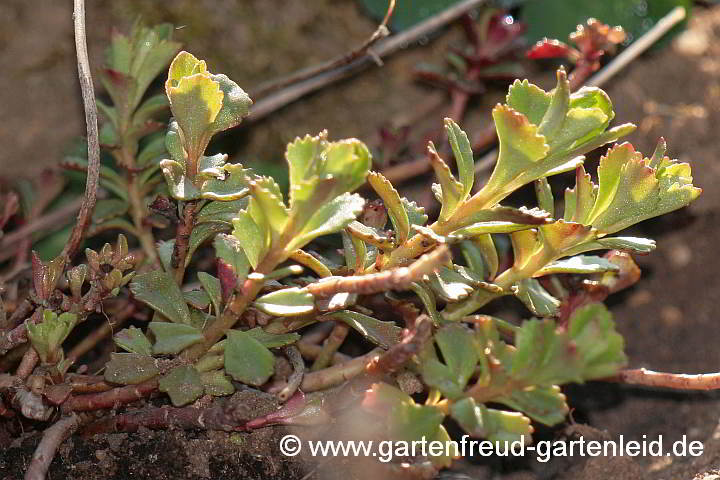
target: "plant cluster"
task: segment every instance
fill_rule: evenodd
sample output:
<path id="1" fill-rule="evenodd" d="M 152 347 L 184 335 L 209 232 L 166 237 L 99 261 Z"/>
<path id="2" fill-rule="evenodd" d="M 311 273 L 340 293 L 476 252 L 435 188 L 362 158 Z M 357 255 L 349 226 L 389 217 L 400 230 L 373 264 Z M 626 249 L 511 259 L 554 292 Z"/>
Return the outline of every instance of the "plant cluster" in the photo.
<path id="1" fill-rule="evenodd" d="M 584 155 L 632 132 L 634 125 L 610 126 L 615 111 L 604 91 L 586 86 L 572 93 L 565 70 L 557 70 L 557 86 L 548 92 L 526 81 L 515 81 L 492 113 L 499 142 L 499 157 L 489 180 L 474 191 L 474 160 L 468 137 L 453 120 L 444 120 L 457 173 L 430 142 L 426 151 L 438 182 L 431 187 L 442 208 L 432 224 L 422 208 L 402 196 L 381 173 L 371 172 L 371 151 L 358 139 L 331 140 L 327 131 L 293 140 L 286 151 L 290 187 L 285 195 L 275 181 L 207 150 L 213 136 L 238 125 L 251 109 L 251 98 L 227 76 L 210 72 L 205 62 L 184 51 L 170 37 L 170 25 L 148 28 L 137 25 L 129 37 L 115 32 L 101 78 L 113 104 L 98 103 L 105 120 L 100 140 L 115 161 L 101 168 L 102 185 L 111 195 L 98 203 L 91 233 L 123 230 L 114 245 L 86 251 L 86 262 L 73 266 L 71 259 L 59 257 L 47 263 L 34 256 L 28 300 L 1 324 L 0 353 L 22 359 L 15 375 L 0 376 L 4 398 L 27 418 L 40 419 L 120 406 L 159 391 L 169 396 L 175 425 L 243 431 L 274 423 L 326 422 L 339 385 L 349 381 L 365 387 L 361 407 L 375 417 L 389 439 L 449 439 L 443 423 L 450 416 L 470 435 L 497 441 L 531 437 L 534 422 L 552 426 L 563 421 L 569 409 L 560 385 L 615 376 L 627 363 L 622 340 L 606 307 L 594 301 L 637 280 L 636 268 L 627 252 L 649 253 L 655 246 L 653 240 L 615 235 L 635 223 L 684 207 L 701 193 L 693 184 L 689 165 L 666 157 L 664 143 L 648 158 L 626 143 L 612 146 L 601 159 L 595 182 L 583 168 Z M 100 378 L 75 372 L 62 344 L 78 324 L 102 309 L 113 315 L 142 316 L 149 320 L 144 328 L 128 327 L 112 336 L 119 352 L 111 354 Z M 251 387 L 272 392 L 285 408 L 266 417 L 240 422 L 229 409 L 213 410 L 213 397 L 226 397 Z M 519 324 L 480 313 L 489 302 L 508 295 L 518 298 L 534 317 Z M 338 351 L 352 329 L 376 348 L 352 359 Z M 501 202 L 527 184 L 535 184 L 538 205 L 513 209 Z M 577 183 L 556 201 L 547 177 L 573 171 Z M 146 89 L 171 59 L 164 94 L 146 98 Z M 509 238 L 513 263 L 503 266 L 497 242 Z M 318 334 L 317 325 L 334 325 L 322 346 L 306 338 Z M 173 117 L 162 134 L 156 115 L 169 105 Z M 367 182 L 380 201 L 368 202 L 355 191 Z M 207 424 L 188 413 L 212 411 Z M 584 278 L 579 290 L 569 288 L 566 279 Z M 86 427 L 101 432 L 108 421 L 100 419 Z M 433 457 L 435 468 L 447 466 L 451 458 Z M 170 226 L 174 232 L 172 240 L 159 240 Z M 83 168 L 81 158 L 66 164 Z M 212 245 L 212 262 L 204 245 Z"/>

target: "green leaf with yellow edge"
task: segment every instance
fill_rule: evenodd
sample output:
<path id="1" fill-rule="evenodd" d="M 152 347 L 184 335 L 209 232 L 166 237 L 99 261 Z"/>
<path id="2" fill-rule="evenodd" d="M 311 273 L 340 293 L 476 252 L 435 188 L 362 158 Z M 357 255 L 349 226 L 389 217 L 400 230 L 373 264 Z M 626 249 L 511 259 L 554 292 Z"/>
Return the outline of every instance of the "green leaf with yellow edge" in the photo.
<path id="1" fill-rule="evenodd" d="M 276 182 L 270 177 L 258 177 L 250 182 L 250 189 L 255 200 L 265 216 L 274 237 L 278 236 L 282 233 L 289 218 L 289 213 L 284 203 L 281 191 Z"/>
<path id="2" fill-rule="evenodd" d="M 204 391 L 204 387 L 200 373 L 191 365 L 182 365 L 172 369 L 171 371 L 160 379 L 158 383 L 160 391 L 168 394 L 174 407 L 180 407 L 193 402 L 203 395 Z"/>
<path id="3" fill-rule="evenodd" d="M 363 224 L 357 221 L 351 221 L 346 228 L 348 234 L 368 244 L 379 248 L 383 250 L 391 250 L 395 244 L 393 237 L 372 227 Z"/>
<path id="4" fill-rule="evenodd" d="M 297 138 L 292 142 L 287 145 L 285 157 L 289 168 L 289 176 L 290 184 L 294 186 L 298 186 L 304 181 L 312 177 L 319 175 L 318 169 L 322 161 L 321 155 L 327 144 L 327 132 L 323 131 L 319 135 L 315 136 L 306 135 L 304 138 Z M 291 189 L 291 205 L 293 195 Z"/>
<path id="5" fill-rule="evenodd" d="M 551 102 L 552 95 L 526 80 L 521 80 L 517 79 L 510 87 L 506 99 L 507 105 L 513 109 L 523 114 L 528 118 L 529 122 L 535 125 L 540 125 Z"/>
<path id="6" fill-rule="evenodd" d="M 425 208 L 416 204 L 417 202 L 411 201 L 404 197 L 402 197 L 401 200 L 408 217 L 409 222 L 411 226 L 414 225 L 422 226 L 426 225 L 428 220 L 428 216 L 425 212 Z M 411 231 L 410 236 L 411 237 L 416 233 Z"/>
<path id="7" fill-rule="evenodd" d="M 408 216 L 400 197 L 397 191 L 387 179 L 382 174 L 375 172 L 371 172 L 368 176 L 368 182 L 382 200 L 387 210 L 396 233 L 397 244 L 402 244 L 407 240 L 410 230 L 410 224 Z"/>
<path id="8" fill-rule="evenodd" d="M 456 420 L 463 430 L 473 437 L 486 439 L 492 442 L 506 442 L 510 443 L 523 440 L 528 443 L 533 430 L 529 418 L 518 412 L 511 412 L 488 408 L 483 404 L 478 405 L 473 399 L 468 397 L 453 403 L 450 407 L 450 415 Z"/>
<path id="9" fill-rule="evenodd" d="M 598 189 L 596 185 L 591 181 L 590 175 L 586 173 L 583 165 L 579 165 L 576 170 L 576 184 L 574 188 L 566 192 L 566 202 L 570 194 L 573 198 L 569 201 L 573 206 L 570 221 L 582 224 L 585 224 L 596 200 Z"/>
<path id="10" fill-rule="evenodd" d="M 319 171 L 322 178 L 328 176 L 338 180 L 340 189 L 338 193 L 351 192 L 364 184 L 371 165 L 371 155 L 364 143 L 356 139 L 348 139 L 329 143 L 324 151 L 322 156 L 324 160 Z"/>
<path id="11" fill-rule="evenodd" d="M 150 356 L 136 353 L 110 353 L 110 359 L 105 366 L 104 377 L 107 382 L 128 385 L 138 384 L 151 379 L 161 373 L 154 358 Z"/>
<path id="12" fill-rule="evenodd" d="M 600 183 L 597 203 L 588 219 L 589 223 L 603 234 L 613 233 L 639 222 L 686 206 L 698 197 L 703 190 L 692 185 L 692 178 L 690 165 L 686 163 L 679 163 L 666 157 L 656 168 L 649 167 L 651 160 L 642 156 L 628 145 L 622 145 L 610 150 L 606 157 L 601 158 L 602 176 L 598 176 Z M 609 185 L 604 186 L 603 181 Z"/>
<path id="13" fill-rule="evenodd" d="M 155 310 L 174 322 L 188 324 L 190 323 L 190 313 L 187 305 L 184 300 L 182 293 L 170 274 L 162 271 L 153 271 L 136 275 L 130 284 L 130 288 L 135 298 L 145 303 Z"/>
<path id="14" fill-rule="evenodd" d="M 170 87 L 176 87 L 181 79 L 196 74 L 207 72 L 207 66 L 205 60 L 200 60 L 188 52 L 184 51 L 180 51 L 173 60 L 169 68 L 168 77 L 166 84 L 166 89 Z"/>
<path id="15" fill-rule="evenodd" d="M 545 158 L 549 151 L 549 147 L 544 136 L 538 134 L 538 127 L 530 123 L 526 116 L 508 106 L 499 105 L 492 109 L 499 140 L 499 151 L 497 163 L 489 181 L 484 188 L 498 189 L 504 191 L 507 184 L 532 168 L 536 163 Z"/>
<path id="16" fill-rule="evenodd" d="M 462 198 L 466 199 L 471 192 L 474 181 L 475 174 L 474 169 L 474 162 L 472 150 L 467 134 L 450 118 L 445 118 L 444 122 L 449 141 L 453 152 L 458 171 L 459 182 L 463 185 L 463 193 Z"/>
<path id="17" fill-rule="evenodd" d="M 313 312 L 315 308 L 313 295 L 306 290 L 295 287 L 291 287 L 269 293 L 256 299 L 252 306 L 270 315 L 279 316 L 292 316 L 301 315 Z"/>
<path id="18" fill-rule="evenodd" d="M 122 330 L 114 335 L 113 339 L 116 345 L 128 352 L 148 356 L 152 355 L 152 345 L 141 329 L 132 326 Z"/>
<path id="19" fill-rule="evenodd" d="M 540 178 L 534 182 L 535 191 L 538 202 L 538 206 L 540 209 L 549 213 L 551 218 L 555 216 L 554 198 L 550 184 L 546 178 Z"/>
<path id="20" fill-rule="evenodd" d="M 212 134 L 212 125 L 223 105 L 223 93 L 218 82 L 212 80 L 207 73 L 197 73 L 188 76 L 184 76 L 178 79 L 176 85 L 174 80 L 168 79 L 166 86 L 166 92 L 169 99 L 172 112 L 183 134 L 184 144 L 190 159 L 198 159 L 206 149 Z"/>
<path id="21" fill-rule="evenodd" d="M 357 194 L 345 193 L 320 206 L 317 210 L 285 248 L 288 252 L 301 248 L 314 239 L 320 236 L 339 232 L 343 229 L 361 213 L 365 200 Z"/>
<path id="22" fill-rule="evenodd" d="M 189 346 L 203 341 L 204 337 L 202 331 L 190 325 L 177 323 L 161 322 L 153 322 L 148 323 L 149 328 L 153 333 L 156 339 L 153 348 L 153 354 L 177 354 Z"/>
<path id="23" fill-rule="evenodd" d="M 434 145 L 430 142 L 428 146 L 428 157 L 437 179 L 439 183 L 433 185 L 433 192 L 438 200 L 441 204 L 440 220 L 444 220 L 448 218 L 453 214 L 457 207 L 464 199 L 464 188 L 463 184 L 457 181 L 453 175 L 449 167 L 438 154 Z"/>
<path id="24" fill-rule="evenodd" d="M 246 332 L 231 330 L 227 332 L 227 341 L 224 358 L 226 372 L 235 380 L 249 385 L 260 386 L 267 382 L 274 372 L 275 358 L 271 352 L 257 340 Z"/>
<path id="25" fill-rule="evenodd" d="M 163 175 L 168 185 L 171 195 L 176 199 L 186 201 L 200 198 L 200 192 L 186 173 L 185 168 L 182 164 L 174 160 L 166 159 L 160 162 Z"/>

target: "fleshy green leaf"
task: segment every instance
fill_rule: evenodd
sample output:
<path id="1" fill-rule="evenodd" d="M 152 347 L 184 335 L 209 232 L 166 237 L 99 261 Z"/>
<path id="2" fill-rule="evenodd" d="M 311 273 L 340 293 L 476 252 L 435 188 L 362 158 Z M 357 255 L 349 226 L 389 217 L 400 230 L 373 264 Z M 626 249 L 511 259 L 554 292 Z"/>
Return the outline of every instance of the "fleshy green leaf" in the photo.
<path id="1" fill-rule="evenodd" d="M 159 162 L 165 179 L 168 185 L 173 198 L 186 201 L 200 198 L 200 192 L 195 186 L 191 180 L 186 174 L 184 166 L 175 160 L 166 159 Z"/>
<path id="2" fill-rule="evenodd" d="M 555 298 L 544 289 L 536 279 L 524 279 L 516 284 L 515 294 L 534 314 L 542 316 L 551 316 L 555 315 L 560 305 L 560 301 Z"/>
<path id="3" fill-rule="evenodd" d="M 98 200 L 94 208 L 92 218 L 93 222 L 98 223 L 117 217 L 124 215 L 128 211 L 129 205 L 128 203 L 121 199 L 115 198 L 110 199 L 104 199 Z"/>
<path id="4" fill-rule="evenodd" d="M 576 310 L 570 318 L 568 333 L 574 344 L 576 351 L 582 362 L 582 379 L 589 380 L 608 377 L 614 375 L 627 365 L 627 358 L 624 352 L 624 339 L 616 330 L 610 313 L 604 305 L 598 303 L 587 305 Z"/>
<path id="5" fill-rule="evenodd" d="M 143 332 L 138 328 L 132 326 L 122 330 L 114 335 L 113 339 L 116 345 L 128 352 L 148 356 L 152 356 L 152 345 Z"/>
<path id="6" fill-rule="evenodd" d="M 169 273 L 158 271 L 152 271 L 143 274 L 139 274 L 135 276 L 130 284 L 130 289 L 135 297 L 174 322 L 188 324 L 190 323 L 190 313 L 181 291 Z"/>
<path id="7" fill-rule="evenodd" d="M 201 381 L 203 385 L 205 394 L 213 396 L 225 396 L 233 394 L 235 392 L 235 388 L 232 383 L 229 377 L 225 374 L 223 370 L 216 370 L 201 373 Z"/>
<path id="8" fill-rule="evenodd" d="M 583 256 L 581 255 L 555 261 L 547 265 L 541 269 L 533 276 L 538 277 L 546 275 L 562 273 L 585 274 L 590 274 L 611 271 L 618 271 L 619 267 L 610 261 L 602 257 L 594 256 Z"/>
<path id="9" fill-rule="evenodd" d="M 202 198 L 213 200 L 220 202 L 232 202 L 241 199 L 249 194 L 249 170 L 238 164 L 225 164 L 222 168 L 222 175 L 215 178 L 211 178 L 203 182 L 200 188 Z M 235 209 L 236 212 L 240 209 Z"/>
<path id="10" fill-rule="evenodd" d="M 547 386 L 543 387 L 533 387 L 522 390 L 516 390 L 506 396 L 494 400 L 512 408 L 523 412 L 534 420 L 546 425 L 554 425 L 563 422 L 569 411 L 565 395 L 562 394 L 558 386 Z"/>
<path id="11" fill-rule="evenodd" d="M 265 332 L 261 327 L 256 327 L 245 332 L 245 333 L 259 342 L 267 348 L 276 348 L 292 344 L 299 340 L 301 338 L 299 334 L 295 333 L 279 334 L 273 334 Z"/>
<path id="12" fill-rule="evenodd" d="M 332 319 L 342 321 L 357 331 L 364 337 L 377 345 L 387 349 L 396 344 L 400 339 L 402 329 L 391 322 L 384 322 L 360 313 L 346 310 L 331 313 L 322 317 L 325 319 Z"/>
<path id="13" fill-rule="evenodd" d="M 194 401 L 204 394 L 204 388 L 202 380 L 199 372 L 192 365 L 181 365 L 173 369 L 166 375 L 159 380 L 159 390 L 168 394 L 174 406 L 179 407 L 186 405 Z"/>
<path id="14" fill-rule="evenodd" d="M 305 290 L 296 287 L 292 287 L 269 293 L 256 299 L 253 305 L 258 309 L 268 314 L 276 316 L 293 316 L 311 313 L 315 309 L 313 295 Z"/>
<path id="15" fill-rule="evenodd" d="M 110 361 L 105 365 L 104 377 L 106 381 L 113 383 L 128 385 L 133 384 L 138 384 L 157 376 L 160 372 L 155 360 L 152 356 L 135 353 L 110 353 Z"/>
<path id="16" fill-rule="evenodd" d="M 233 235 L 239 240 L 240 244 L 243 248 L 251 266 L 255 268 L 266 253 L 270 245 L 270 233 L 268 224 L 264 213 L 257 202 L 254 197 L 251 198 L 247 209 L 238 213 L 237 217 L 233 219 Z"/>
<path id="17" fill-rule="evenodd" d="M 235 218 L 240 210 L 247 208 L 248 204 L 248 198 L 242 198 L 242 199 L 230 201 L 216 201 L 208 202 L 198 213 L 196 217 L 196 223 L 218 222 L 230 225 L 232 224 L 232 219 Z"/>
<path id="18" fill-rule="evenodd" d="M 468 381 L 474 372 L 479 358 L 472 334 L 463 324 L 450 324 L 441 328 L 435 335 L 435 341 L 445 363 L 440 362 L 432 352 L 432 346 L 427 346 L 422 357 L 420 369 L 425 383 L 439 390 L 450 399 L 455 399 L 461 396 Z"/>
<path id="19" fill-rule="evenodd" d="M 231 330 L 227 332 L 228 339 L 225 349 L 225 370 L 235 380 L 250 385 L 257 386 L 264 385 L 273 373 L 275 359 L 272 353 L 257 340 L 246 332 Z"/>
<path id="20" fill-rule="evenodd" d="M 241 282 L 245 280 L 249 271 L 250 265 L 247 257 L 239 240 L 234 236 L 224 234 L 220 234 L 215 237 L 213 243 L 217 257 L 232 267 L 233 271 Z"/>
<path id="21" fill-rule="evenodd" d="M 202 331 L 190 325 L 178 323 L 160 322 L 150 322 L 149 327 L 156 339 L 153 349 L 153 354 L 177 354 L 189 346 L 203 341 L 204 337 Z"/>
<path id="22" fill-rule="evenodd" d="M 467 433 L 474 437 L 484 438 L 492 442 L 506 442 L 510 443 L 524 439 L 528 442 L 533 430 L 529 418 L 518 412 L 510 412 L 487 408 L 483 404 L 477 405 L 472 398 L 465 398 L 452 404 L 450 408 L 450 414 Z"/>
<path id="23" fill-rule="evenodd" d="M 221 286 L 219 279 L 205 272 L 198 272 L 198 278 L 213 305 L 215 313 L 219 314 L 221 310 L 222 299 Z"/>
<path id="24" fill-rule="evenodd" d="M 63 313 L 59 315 L 48 309 L 43 310 L 43 321 L 35 324 L 26 321 L 27 335 L 32 345 L 44 363 L 61 361 L 63 356 L 60 347 L 64 341 L 72 331 L 77 321 L 77 314 Z"/>

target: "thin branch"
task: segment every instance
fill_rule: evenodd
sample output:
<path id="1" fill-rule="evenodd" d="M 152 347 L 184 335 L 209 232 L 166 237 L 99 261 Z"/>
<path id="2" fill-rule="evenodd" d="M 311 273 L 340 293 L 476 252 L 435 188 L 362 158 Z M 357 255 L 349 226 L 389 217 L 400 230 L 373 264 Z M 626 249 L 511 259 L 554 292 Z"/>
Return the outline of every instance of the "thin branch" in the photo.
<path id="1" fill-rule="evenodd" d="M 400 267 L 376 273 L 357 276 L 341 277 L 330 277 L 308 285 L 307 290 L 317 297 L 327 297 L 342 292 L 364 294 L 369 294 L 392 290 L 400 290 L 409 288 L 411 284 L 436 271 L 451 259 L 448 247 L 444 245 L 424 255 L 407 267 Z"/>
<path id="2" fill-rule="evenodd" d="M 301 385 L 302 392 L 311 392 L 326 389 L 340 384 L 365 372 L 368 365 L 375 360 L 382 354 L 382 350 L 378 348 L 362 356 L 354 358 L 347 362 L 314 372 L 306 374 Z"/>
<path id="3" fill-rule="evenodd" d="M 303 359 L 299 349 L 295 346 L 292 345 L 284 348 L 284 352 L 293 367 L 293 372 L 289 377 L 286 386 L 277 394 L 278 398 L 281 402 L 285 402 L 293 396 L 301 384 L 305 373 L 305 367 Z"/>
<path id="4" fill-rule="evenodd" d="M 80 248 L 86 232 L 91 222 L 92 213 L 96 203 L 100 168 L 100 152 L 97 119 L 97 108 L 88 57 L 85 29 L 85 9 L 84 0 L 74 0 L 74 10 L 73 15 L 79 79 L 82 93 L 87 129 L 88 157 L 88 169 L 84 199 L 76 223 L 73 228 L 70 238 L 63 249 L 62 256 L 67 259 L 72 258 Z"/>
<path id="5" fill-rule="evenodd" d="M 349 332 L 349 325 L 343 322 L 336 322 L 329 336 L 324 342 L 319 354 L 315 359 L 311 367 L 311 371 L 316 371 L 325 368 L 331 364 L 334 355 L 345 340 Z"/>
<path id="6" fill-rule="evenodd" d="M 80 425 L 80 420 L 77 415 L 72 414 L 55 423 L 45 431 L 41 440 L 34 453 L 30 464 L 25 475 L 25 480 L 44 480 L 48 470 L 58 448 Z"/>
<path id="7" fill-rule="evenodd" d="M 183 215 L 178 225 L 176 233 L 176 237 L 171 259 L 171 266 L 175 269 L 174 276 L 176 282 L 181 285 L 185 272 L 185 265 L 189 247 L 189 240 L 194 227 L 197 204 L 195 201 L 189 201 L 184 204 Z"/>
<path id="8" fill-rule="evenodd" d="M 378 375 L 396 372 L 406 364 L 414 354 L 416 355 L 430 338 L 432 334 L 432 320 L 426 315 L 419 315 L 415 321 L 412 329 L 406 330 L 406 334 L 401 342 L 394 345 L 387 351 L 373 361 L 368 365 L 366 370 L 369 375 Z"/>
<path id="9" fill-rule="evenodd" d="M 21 379 L 26 380 L 32 373 L 37 365 L 39 358 L 37 351 L 31 346 L 30 346 L 23 356 L 19 366 L 16 372 L 16 376 Z"/>
<path id="10" fill-rule="evenodd" d="M 399 34 L 393 35 L 378 43 L 371 53 L 367 52 L 350 63 L 310 78 L 302 82 L 291 85 L 255 103 L 246 122 L 256 121 L 304 96 L 350 76 L 398 50 L 402 49 L 424 37 L 443 26 L 452 22 L 466 13 L 485 3 L 488 0 L 465 0 L 445 10 L 439 14 Z"/>
<path id="11" fill-rule="evenodd" d="M 157 380 L 153 379 L 136 385 L 130 385 L 122 387 L 118 387 L 111 390 L 99 393 L 83 395 L 74 395 L 69 397 L 62 407 L 63 411 L 67 412 L 76 411 L 90 411 L 94 410 L 116 408 L 122 405 L 134 402 L 147 397 L 157 389 L 158 385 Z"/>
<path id="12" fill-rule="evenodd" d="M 693 375 L 668 373 L 651 371 L 644 368 L 624 370 L 617 375 L 607 380 L 636 385 L 684 390 L 715 390 L 720 389 L 720 373 L 700 374 Z"/>
<path id="13" fill-rule="evenodd" d="M 368 54 L 371 47 L 380 40 L 388 36 L 389 32 L 387 25 L 393 13 L 396 1 L 390 0 L 387 12 L 383 20 L 372 34 L 363 44 L 351 51 L 326 62 L 300 70 L 286 77 L 261 85 L 256 91 L 252 92 L 252 98 L 258 98 L 263 97 L 272 92 L 289 85 L 298 83 L 326 72 L 348 64 L 359 58 Z"/>
<path id="14" fill-rule="evenodd" d="M 186 429 L 209 430 L 218 430 L 228 432 L 242 430 L 245 422 L 238 422 L 231 412 L 227 411 L 220 406 L 214 406 L 207 408 L 194 408 L 189 406 L 184 408 L 164 407 L 152 407 L 142 410 L 103 418 L 83 428 L 82 435 L 93 435 L 101 433 L 130 432 L 135 432 L 141 427 L 153 429 L 165 429 L 173 427 Z"/>

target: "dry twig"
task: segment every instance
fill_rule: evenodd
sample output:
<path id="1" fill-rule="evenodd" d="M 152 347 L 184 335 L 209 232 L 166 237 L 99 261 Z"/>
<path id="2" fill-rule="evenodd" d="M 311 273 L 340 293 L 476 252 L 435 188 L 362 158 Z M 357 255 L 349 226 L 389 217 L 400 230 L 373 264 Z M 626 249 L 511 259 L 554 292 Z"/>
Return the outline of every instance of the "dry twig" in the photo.
<path id="1" fill-rule="evenodd" d="M 97 109 L 92 78 L 88 58 L 85 28 L 85 9 L 84 0 L 74 0 L 74 10 L 73 14 L 79 79 L 84 103 L 87 131 L 88 155 L 88 168 L 85 193 L 76 224 L 74 226 L 69 239 L 65 246 L 61 255 L 65 258 L 70 259 L 76 254 L 80 247 L 91 221 L 92 213 L 96 203 L 100 168 L 100 152 L 97 119 Z"/>

